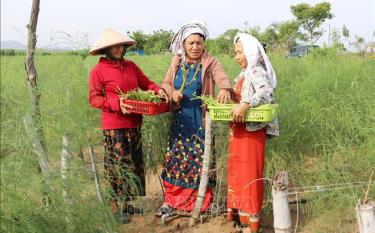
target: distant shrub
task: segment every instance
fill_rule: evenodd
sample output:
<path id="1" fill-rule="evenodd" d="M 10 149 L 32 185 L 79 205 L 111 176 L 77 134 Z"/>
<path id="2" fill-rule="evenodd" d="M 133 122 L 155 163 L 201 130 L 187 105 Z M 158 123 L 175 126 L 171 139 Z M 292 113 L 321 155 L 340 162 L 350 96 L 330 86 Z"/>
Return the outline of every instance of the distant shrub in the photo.
<path id="1" fill-rule="evenodd" d="M 35 52 L 39 55 L 43 56 L 47 56 L 52 55 L 52 52 L 47 50 L 38 50 Z"/>
<path id="2" fill-rule="evenodd" d="M 71 55 L 81 56 L 84 60 L 89 54 L 89 49 L 83 49 L 79 50 L 73 50 L 61 52 L 64 54 Z"/>
<path id="3" fill-rule="evenodd" d="M 12 56 L 21 55 L 25 55 L 25 51 L 24 50 L 10 49 L 1 49 L 0 51 L 0 55 L 3 56 Z"/>
<path id="4" fill-rule="evenodd" d="M 325 57 L 328 58 L 333 58 L 337 57 L 337 55 L 342 51 L 339 48 L 335 47 L 322 47 L 324 48 L 319 48 L 312 50 L 311 51 L 308 56 L 312 57 L 313 58 Z"/>
<path id="5" fill-rule="evenodd" d="M 89 49 L 82 49 L 78 50 L 72 50 L 58 51 L 54 52 L 57 53 L 66 55 L 81 56 L 84 60 L 89 54 Z"/>

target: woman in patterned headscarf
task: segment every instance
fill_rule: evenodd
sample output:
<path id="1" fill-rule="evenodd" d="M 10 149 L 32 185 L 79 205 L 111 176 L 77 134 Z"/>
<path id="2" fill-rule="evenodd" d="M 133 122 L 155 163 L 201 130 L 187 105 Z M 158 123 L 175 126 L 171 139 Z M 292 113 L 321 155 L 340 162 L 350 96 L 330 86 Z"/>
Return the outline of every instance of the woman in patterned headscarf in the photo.
<path id="1" fill-rule="evenodd" d="M 233 220 L 237 215 L 242 224 L 251 226 L 243 232 L 250 232 L 255 233 L 259 232 L 260 226 L 260 213 L 262 208 L 264 188 L 263 180 L 264 160 L 264 153 L 266 136 L 275 136 L 279 135 L 277 118 L 268 123 L 249 122 L 245 123 L 245 115 L 247 110 L 252 107 L 256 107 L 260 105 L 274 102 L 273 90 L 276 86 L 276 75 L 261 43 L 255 38 L 248 34 L 240 33 L 234 37 L 235 51 L 235 58 L 242 68 L 242 71 L 236 81 L 235 92 L 235 101 L 239 103 L 232 111 L 234 121 L 231 125 L 230 139 L 229 144 L 228 179 L 228 196 L 227 200 L 228 214 L 228 220 Z"/>
<path id="2" fill-rule="evenodd" d="M 171 43 L 171 49 L 174 54 L 173 60 L 161 85 L 166 91 L 170 99 L 172 106 L 173 121 L 171 127 L 170 142 L 165 159 L 165 168 L 162 175 L 165 192 L 164 204 L 156 215 L 159 216 L 177 209 L 190 212 L 193 209 L 198 191 L 202 166 L 202 160 L 204 149 L 204 120 L 205 118 L 201 100 L 193 97 L 203 95 L 214 96 L 215 83 L 219 88 L 219 92 L 217 98 L 220 103 L 227 103 L 230 99 L 230 94 L 231 84 L 229 79 L 222 66 L 217 59 L 210 55 L 205 50 L 204 43 L 208 36 L 208 32 L 205 24 L 199 21 L 192 21 L 181 28 L 174 36 Z M 202 210 L 207 210 L 211 205 L 213 198 L 213 192 L 212 188 L 215 184 L 215 174 L 211 174 Z"/>

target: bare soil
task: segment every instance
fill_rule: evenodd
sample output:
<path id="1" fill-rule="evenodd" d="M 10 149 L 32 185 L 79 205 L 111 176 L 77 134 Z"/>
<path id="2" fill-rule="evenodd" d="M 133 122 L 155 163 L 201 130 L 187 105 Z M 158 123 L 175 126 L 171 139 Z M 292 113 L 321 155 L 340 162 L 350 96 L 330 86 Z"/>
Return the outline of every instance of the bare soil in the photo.
<path id="1" fill-rule="evenodd" d="M 163 225 L 160 218 L 154 216 L 154 211 L 158 209 L 162 204 L 163 200 L 162 195 L 163 192 L 159 181 L 158 174 L 148 174 L 146 177 L 146 197 L 136 203 L 137 206 L 140 206 L 147 212 L 142 215 L 132 215 L 130 224 L 120 225 L 120 232 L 135 233 L 212 233 L 232 233 L 236 232 L 235 222 L 230 222 L 225 219 L 225 213 L 213 216 L 207 216 L 202 223 L 198 222 L 194 227 L 189 227 L 190 217 L 182 216 L 175 218 Z M 266 216 L 263 220 L 263 233 L 269 233 L 274 232 L 272 225 L 272 219 Z"/>
<path id="2" fill-rule="evenodd" d="M 225 213 L 213 216 L 208 216 L 203 223 L 198 223 L 193 227 L 189 227 L 190 217 L 178 217 L 168 222 L 164 225 L 161 224 L 161 219 L 154 216 L 154 211 L 158 209 L 163 203 L 162 189 L 159 181 L 158 174 L 150 174 L 147 175 L 146 184 L 146 198 L 139 200 L 138 206 L 142 206 L 146 213 L 142 215 L 133 215 L 129 224 L 119 225 L 119 232 L 136 233 L 236 233 L 236 228 L 234 222 L 230 222 L 225 219 Z M 304 203 L 302 204 L 290 204 L 292 223 L 292 232 L 305 233 L 349 233 L 358 232 L 357 225 L 355 221 L 354 210 L 347 213 L 341 213 L 333 212 L 329 210 L 321 215 L 313 218 L 303 211 L 303 205 L 309 205 Z M 262 218 L 262 233 L 274 233 L 272 212 Z M 289 202 L 293 203 L 295 196 L 289 196 Z M 272 203 L 267 203 L 267 205 L 272 205 Z M 289 185 L 293 186 L 292 181 Z M 299 196 L 300 199 L 305 197 Z M 298 224 L 296 229 L 296 224 Z"/>
<path id="3" fill-rule="evenodd" d="M 189 227 L 190 217 L 179 217 L 172 220 L 163 225 L 161 223 L 161 219 L 154 216 L 154 212 L 163 204 L 163 193 L 160 182 L 161 167 L 157 172 L 152 172 L 148 171 L 146 175 L 146 197 L 140 198 L 134 202 L 135 206 L 142 208 L 146 212 L 143 214 L 133 215 L 130 220 L 130 224 L 118 225 L 117 232 L 122 233 L 214 233 L 236 233 L 236 228 L 234 222 L 228 222 L 225 218 L 225 214 L 217 214 L 206 218 L 202 224 L 198 223 L 193 227 Z M 318 216 L 313 217 L 303 210 L 310 203 L 299 205 L 298 210 L 296 204 L 290 204 L 292 223 L 292 232 L 305 233 L 349 233 L 358 232 L 358 228 L 355 219 L 355 213 L 354 208 L 348 208 L 349 212 L 339 213 L 329 210 Z M 226 179 L 226 166 L 222 161 L 218 161 L 217 167 L 219 168 L 217 179 L 222 181 L 219 193 L 225 195 Z M 274 233 L 273 224 L 273 217 L 271 212 L 267 215 L 262 217 L 262 233 Z M 292 181 L 289 181 L 289 187 L 295 186 Z M 291 202 L 296 197 L 289 196 Z M 100 172 L 102 172 L 101 166 L 98 166 Z M 267 200 L 269 202 L 264 205 L 273 205 Z M 306 198 L 299 195 L 299 199 Z M 103 149 L 95 148 L 100 151 Z M 296 223 L 298 224 L 295 232 Z M 99 161 L 102 159 L 99 155 Z"/>

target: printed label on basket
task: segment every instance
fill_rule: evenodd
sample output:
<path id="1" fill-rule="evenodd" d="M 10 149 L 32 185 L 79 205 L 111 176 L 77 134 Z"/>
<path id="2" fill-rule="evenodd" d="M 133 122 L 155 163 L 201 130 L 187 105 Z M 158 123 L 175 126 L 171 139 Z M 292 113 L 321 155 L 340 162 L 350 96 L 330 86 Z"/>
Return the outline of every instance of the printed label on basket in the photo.
<path id="1" fill-rule="evenodd" d="M 251 112 L 248 114 L 251 119 L 258 120 L 263 120 L 264 118 L 264 114 L 266 113 L 262 112 Z"/>
<path id="2" fill-rule="evenodd" d="M 158 103 L 147 102 L 135 100 L 130 100 L 126 99 L 125 101 L 124 99 L 124 103 L 132 107 L 133 108 L 127 108 L 128 111 L 132 113 L 148 115 L 155 115 L 163 113 L 168 112 L 170 111 L 170 107 L 168 103 L 164 102 Z"/>
<path id="3" fill-rule="evenodd" d="M 248 122 L 269 122 L 273 120 L 276 116 L 276 111 L 277 105 L 273 104 L 266 104 L 255 108 L 251 108 L 247 111 L 245 121 Z M 231 115 L 232 107 L 218 107 L 208 106 L 209 112 L 209 113 L 213 121 L 233 121 L 233 119 Z"/>

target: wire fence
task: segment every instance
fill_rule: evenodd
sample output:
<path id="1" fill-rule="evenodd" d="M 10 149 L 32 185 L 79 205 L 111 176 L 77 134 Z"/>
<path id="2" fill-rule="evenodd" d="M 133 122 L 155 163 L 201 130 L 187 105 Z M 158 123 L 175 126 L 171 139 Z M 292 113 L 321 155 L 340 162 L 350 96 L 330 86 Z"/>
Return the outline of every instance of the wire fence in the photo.
<path id="1" fill-rule="evenodd" d="M 320 184 L 295 187 L 289 187 L 287 190 L 287 196 L 295 196 L 295 200 L 288 204 L 296 204 L 296 210 L 294 232 L 297 232 L 298 226 L 300 219 L 300 205 L 306 199 L 302 199 L 301 196 L 311 193 L 316 193 L 320 194 L 326 192 L 348 189 L 358 189 L 367 186 L 374 186 L 375 182 L 361 181 L 354 181 L 352 182 L 348 182 L 328 184 Z M 218 166 L 209 170 L 212 172 L 220 173 L 219 187 L 216 187 L 214 201 L 210 209 L 203 214 L 211 219 L 226 213 L 226 197 L 225 193 L 226 189 L 226 183 L 221 180 L 225 177 L 224 166 Z M 135 196 L 129 201 L 142 210 L 141 214 L 154 214 L 158 207 L 162 206 L 164 202 L 164 196 L 162 184 L 160 181 L 160 194 L 147 195 L 143 196 Z M 92 163 L 82 157 L 78 160 L 73 158 L 73 162 L 69 164 L 69 167 L 64 169 L 66 173 L 75 179 L 80 178 L 88 179 L 94 182 L 94 177 L 92 169 Z M 53 179 L 58 179 L 61 175 L 61 162 L 49 162 L 52 171 L 50 175 L 51 175 Z M 106 180 L 103 170 L 104 164 L 104 160 L 103 156 L 100 156 L 95 159 L 95 164 L 101 164 L 101 168 L 97 172 L 97 176 L 101 183 Z M 263 177 L 261 178 L 249 181 L 243 188 L 244 189 L 257 182 L 266 181 L 265 186 L 270 190 L 272 190 L 272 179 L 267 177 Z M 148 175 L 155 176 L 160 180 L 160 175 L 157 171 L 157 169 L 153 169 L 147 172 Z M 272 202 L 272 198 L 270 194 L 267 194 L 265 198 L 265 204 Z M 25 201 L 37 187 L 36 184 L 27 194 L 24 199 Z M 147 166 L 155 166 L 154 160 L 145 164 Z M 190 212 L 188 212 L 178 214 L 188 216 Z M 149 158 L 152 152 L 148 151 L 147 155 Z M 108 197 L 108 193 L 104 192 L 104 197 Z M 219 156 L 219 160 L 223 159 Z"/>

